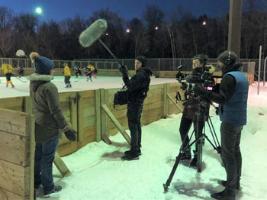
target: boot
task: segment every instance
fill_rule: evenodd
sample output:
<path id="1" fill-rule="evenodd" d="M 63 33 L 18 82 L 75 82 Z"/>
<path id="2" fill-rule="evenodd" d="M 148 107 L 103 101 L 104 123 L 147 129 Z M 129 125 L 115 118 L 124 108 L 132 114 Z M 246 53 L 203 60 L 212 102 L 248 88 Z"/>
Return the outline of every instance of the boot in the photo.
<path id="1" fill-rule="evenodd" d="M 222 180 L 218 182 L 220 183 L 219 184 L 225 187 L 226 187 L 227 183 L 227 181 Z M 236 187 L 235 188 L 236 190 L 240 190 L 240 181 L 238 181 Z"/>
<path id="2" fill-rule="evenodd" d="M 198 162 L 196 154 L 193 159 L 192 159 L 190 163 L 190 167 L 196 168 L 197 166 L 197 162 Z"/>
<path id="3" fill-rule="evenodd" d="M 62 186 L 58 185 L 55 185 L 54 188 L 48 191 L 44 191 L 44 197 L 49 197 L 49 195 L 60 191 L 62 190 Z"/>
<path id="4" fill-rule="evenodd" d="M 191 152 L 189 151 L 188 151 L 181 153 L 182 155 L 181 156 L 181 160 L 191 160 Z"/>
<path id="5" fill-rule="evenodd" d="M 214 193 L 210 196 L 213 198 L 219 200 L 235 200 L 235 191 L 228 189 L 223 190 L 222 192 Z"/>
<path id="6" fill-rule="evenodd" d="M 139 150 L 140 151 L 136 150 L 129 150 L 131 151 L 126 151 L 124 155 L 121 159 L 124 160 L 128 160 L 128 161 L 132 160 L 136 160 L 139 159 L 139 155 L 141 155 L 141 151 Z"/>
<path id="7" fill-rule="evenodd" d="M 139 149 L 135 151 L 133 150 L 129 150 L 124 152 L 125 155 L 133 154 L 137 153 L 139 157 L 141 154 L 141 150 Z"/>

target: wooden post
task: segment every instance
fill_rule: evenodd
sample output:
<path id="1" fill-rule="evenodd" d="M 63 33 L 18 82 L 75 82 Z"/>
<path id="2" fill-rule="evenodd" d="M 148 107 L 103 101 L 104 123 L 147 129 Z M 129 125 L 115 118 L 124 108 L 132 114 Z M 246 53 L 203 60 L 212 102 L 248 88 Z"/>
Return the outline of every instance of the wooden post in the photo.
<path id="1" fill-rule="evenodd" d="M 95 90 L 95 100 L 96 116 L 96 140 L 97 142 L 101 141 L 102 137 L 101 139 L 101 93 L 100 89 L 96 89 L 98 90 Z"/>
<path id="2" fill-rule="evenodd" d="M 107 129 L 108 131 L 107 124 L 107 117 L 104 110 L 102 108 L 101 111 L 101 137 L 105 143 L 109 144 L 113 144 L 112 143 L 108 136 Z M 100 89 L 101 106 L 102 105 L 107 103 L 106 90 L 104 89 Z"/>
<path id="3" fill-rule="evenodd" d="M 168 103 L 167 94 L 168 88 L 168 84 L 165 83 L 163 86 L 163 118 L 166 118 L 168 115 Z"/>
<path id="4" fill-rule="evenodd" d="M 70 171 L 66 165 L 57 152 L 56 151 L 54 162 L 55 165 L 63 177 L 66 176 L 70 175 Z"/>
<path id="5" fill-rule="evenodd" d="M 167 96 L 168 98 L 177 108 L 181 113 L 183 110 L 183 108 L 175 102 L 175 101 L 168 93 Z"/>
<path id="6" fill-rule="evenodd" d="M 241 33 L 241 25 L 242 7 L 242 1 L 244 0 L 230 0 L 230 9 L 229 14 L 230 12 L 229 19 L 229 23 L 228 42 L 228 50 L 234 51 L 238 56 L 240 55 L 240 51 Z"/>
<path id="7" fill-rule="evenodd" d="M 29 184 L 30 190 L 30 196 L 29 200 L 33 200 L 34 198 L 34 165 L 35 147 L 35 127 L 34 118 L 32 114 L 29 114 L 27 117 L 27 132 L 29 132 L 30 142 L 30 148 L 29 152 L 30 162 L 29 170 L 30 176 Z M 28 100 L 28 102 L 30 98 L 28 97 L 26 97 Z M 31 106 L 31 103 L 30 104 Z"/>
<path id="8" fill-rule="evenodd" d="M 78 103 L 78 97 L 76 93 L 75 92 L 73 96 L 70 96 L 70 119 L 71 125 L 73 129 L 78 131 L 78 118 L 77 114 L 78 110 L 77 101 Z"/>
<path id="9" fill-rule="evenodd" d="M 102 104 L 102 106 L 101 106 L 104 111 L 106 114 L 108 116 L 115 126 L 119 131 L 125 139 L 129 145 L 131 140 L 129 136 L 119 122 L 109 109 L 106 104 Z"/>

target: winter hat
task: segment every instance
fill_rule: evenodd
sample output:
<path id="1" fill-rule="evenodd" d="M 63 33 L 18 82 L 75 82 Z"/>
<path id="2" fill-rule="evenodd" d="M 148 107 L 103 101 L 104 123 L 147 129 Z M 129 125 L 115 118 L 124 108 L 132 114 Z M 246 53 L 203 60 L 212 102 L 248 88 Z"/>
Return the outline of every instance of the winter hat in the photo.
<path id="1" fill-rule="evenodd" d="M 217 60 L 224 64 L 226 67 L 230 67 L 237 63 L 238 59 L 238 56 L 233 51 L 229 51 L 227 50 L 223 52 L 218 56 Z"/>
<path id="2" fill-rule="evenodd" d="M 54 65 L 54 62 L 48 58 L 46 57 L 40 56 L 37 52 L 33 52 L 30 54 L 30 58 L 35 64 L 35 72 L 39 74 L 45 74 L 47 75 L 51 73 L 49 72 L 53 69 Z"/>
<path id="3" fill-rule="evenodd" d="M 145 67 L 147 62 L 147 59 L 143 56 L 136 56 L 138 57 L 134 58 L 142 63 L 142 67 Z"/>

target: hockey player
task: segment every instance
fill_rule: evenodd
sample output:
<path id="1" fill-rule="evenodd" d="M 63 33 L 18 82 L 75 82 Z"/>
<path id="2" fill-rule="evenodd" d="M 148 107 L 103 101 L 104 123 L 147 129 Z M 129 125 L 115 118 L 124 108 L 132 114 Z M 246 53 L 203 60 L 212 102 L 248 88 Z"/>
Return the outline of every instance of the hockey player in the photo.
<path id="1" fill-rule="evenodd" d="M 92 83 L 92 77 L 94 70 L 95 70 L 93 65 L 91 64 L 90 64 L 86 67 L 85 72 L 85 74 L 87 79 L 85 80 L 89 81 L 89 79 Z"/>
<path id="2" fill-rule="evenodd" d="M 13 89 L 15 87 L 11 79 L 11 78 L 13 74 L 13 70 L 14 70 L 12 66 L 13 65 L 7 64 L 2 64 L 2 71 L 6 78 L 6 87 L 10 86 L 8 85 L 10 84 Z"/>
<path id="3" fill-rule="evenodd" d="M 65 87 L 68 88 L 72 87 L 70 82 L 71 74 L 71 70 L 69 66 L 67 66 L 69 65 L 65 63 L 64 68 L 64 77 Z"/>

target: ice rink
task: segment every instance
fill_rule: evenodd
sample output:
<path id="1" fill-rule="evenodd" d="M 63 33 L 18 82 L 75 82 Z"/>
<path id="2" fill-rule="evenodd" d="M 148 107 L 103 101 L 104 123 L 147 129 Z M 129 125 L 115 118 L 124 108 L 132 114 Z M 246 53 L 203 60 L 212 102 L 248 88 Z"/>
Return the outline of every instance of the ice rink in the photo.
<path id="1" fill-rule="evenodd" d="M 85 79 L 87 78 L 83 76 L 78 78 L 74 77 L 71 78 L 71 80 L 72 88 L 65 88 L 64 80 L 64 76 L 57 76 L 51 81 L 57 85 L 59 92 L 80 91 L 97 89 L 102 88 L 120 88 L 123 86 L 123 82 L 121 77 L 117 77 L 99 76 L 95 79 L 96 78 L 92 78 L 93 80 L 92 82 Z M 10 88 L 12 87 L 6 88 L 6 86 L 5 77 L 1 77 L 0 80 L 0 98 L 10 97 L 25 96 L 29 96 L 29 81 L 26 76 L 21 78 L 13 77 L 12 76 L 12 80 L 15 86 L 15 88 Z M 152 77 L 151 81 L 151 85 L 161 84 L 162 83 L 177 82 L 175 78 L 154 78 Z"/>

